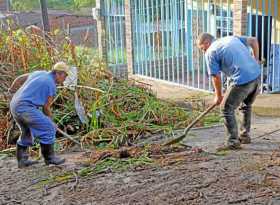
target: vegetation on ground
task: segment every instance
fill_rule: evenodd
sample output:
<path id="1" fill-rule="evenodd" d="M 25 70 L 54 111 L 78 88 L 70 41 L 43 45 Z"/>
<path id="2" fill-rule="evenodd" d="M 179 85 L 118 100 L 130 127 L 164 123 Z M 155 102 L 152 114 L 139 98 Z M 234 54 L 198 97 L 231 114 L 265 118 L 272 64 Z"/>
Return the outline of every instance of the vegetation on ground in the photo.
<path id="1" fill-rule="evenodd" d="M 65 61 L 69 64 L 78 68 L 78 81 L 79 87 L 76 87 L 74 91 L 67 88 L 61 88 L 56 98 L 53 106 L 54 120 L 57 125 L 68 134 L 73 136 L 83 147 L 99 146 L 117 148 L 126 145 L 133 145 L 137 139 L 159 133 L 172 134 L 174 129 L 180 129 L 184 128 L 198 115 L 200 110 L 192 109 L 187 110 L 172 103 L 162 101 L 158 99 L 147 84 L 133 80 L 121 79 L 116 79 L 109 70 L 106 63 L 102 60 L 98 54 L 89 48 L 79 47 L 75 47 L 69 38 L 57 32 L 46 35 L 37 27 L 32 27 L 25 30 L 19 29 L 15 31 L 10 26 L 6 31 L 2 31 L 0 35 L 0 76 L 1 92 L 6 93 L 12 82 L 18 75 L 40 69 L 50 70 L 54 63 L 61 60 Z M 6 143 L 9 136 L 7 130 L 12 121 L 10 117 L 6 115 L 8 108 L 9 99 L 3 96 L 0 100 L 2 119 L 9 119 L 1 125 L 7 127 L 1 137 L 2 143 Z M 75 109 L 75 93 L 85 109 L 86 122 L 82 123 Z M 203 126 L 219 122 L 218 114 L 214 113 L 200 123 L 199 126 Z M 58 139 L 60 148 L 63 149 L 73 145 L 73 139 L 72 141 L 67 138 Z M 8 144 L 2 144 L 2 148 L 9 148 Z"/>

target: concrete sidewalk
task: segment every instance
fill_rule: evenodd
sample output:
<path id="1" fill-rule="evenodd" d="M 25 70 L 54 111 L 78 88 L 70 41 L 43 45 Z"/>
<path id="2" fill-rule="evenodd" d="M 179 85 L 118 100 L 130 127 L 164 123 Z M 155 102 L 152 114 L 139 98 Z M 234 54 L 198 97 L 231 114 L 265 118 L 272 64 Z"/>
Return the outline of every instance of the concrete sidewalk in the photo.
<path id="1" fill-rule="evenodd" d="M 280 117 L 280 94 L 263 94 L 258 96 L 253 106 L 253 109 L 256 114 L 262 116 Z"/>
<path id="2" fill-rule="evenodd" d="M 187 88 L 182 86 L 167 83 L 155 80 L 139 78 L 134 76 L 134 79 L 141 81 L 150 85 L 152 90 L 156 93 L 157 97 L 165 100 L 175 102 L 179 104 L 185 105 L 187 106 L 193 102 L 205 105 L 208 105 L 212 103 L 214 97 L 210 93 L 193 90 Z M 280 117 L 280 94 L 259 94 L 253 106 L 253 110 L 255 114 L 262 116 L 276 117 Z"/>

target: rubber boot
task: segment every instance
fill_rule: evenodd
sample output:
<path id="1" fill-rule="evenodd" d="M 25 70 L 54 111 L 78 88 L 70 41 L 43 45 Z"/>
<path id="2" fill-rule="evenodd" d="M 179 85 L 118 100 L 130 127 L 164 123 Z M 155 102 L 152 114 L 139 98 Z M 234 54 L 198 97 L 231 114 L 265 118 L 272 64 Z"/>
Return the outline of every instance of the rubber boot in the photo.
<path id="1" fill-rule="evenodd" d="M 28 160 L 28 156 L 27 149 L 29 147 L 19 145 L 18 143 L 16 146 L 16 156 L 18 163 L 18 168 L 22 168 L 30 166 L 37 163 L 39 162 L 37 161 Z"/>
<path id="2" fill-rule="evenodd" d="M 45 160 L 45 164 L 47 165 L 51 164 L 58 165 L 62 164 L 66 161 L 65 160 L 64 158 L 60 158 L 56 156 L 55 155 L 54 148 L 54 144 L 41 144 L 41 152 Z"/>

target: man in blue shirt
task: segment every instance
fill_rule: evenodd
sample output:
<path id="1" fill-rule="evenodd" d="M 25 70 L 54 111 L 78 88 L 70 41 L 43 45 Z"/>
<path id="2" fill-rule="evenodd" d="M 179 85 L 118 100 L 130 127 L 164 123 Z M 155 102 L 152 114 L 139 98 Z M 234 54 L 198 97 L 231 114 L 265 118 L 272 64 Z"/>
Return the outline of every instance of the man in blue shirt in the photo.
<path id="1" fill-rule="evenodd" d="M 47 165 L 52 164 L 58 165 L 64 163 L 65 159 L 61 159 L 55 156 L 54 151 L 54 147 L 56 131 L 56 126 L 52 120 L 52 114 L 50 108 L 56 94 L 57 89 L 56 84 L 62 84 L 67 76 L 69 71 L 69 66 L 62 62 L 58 62 L 53 67 L 52 72 L 42 71 L 36 71 L 32 73 L 23 75 L 17 78 L 12 85 L 9 91 L 11 92 L 15 92 L 10 104 L 10 109 L 13 116 L 21 131 L 21 135 L 17 142 L 16 154 L 19 168 L 29 166 L 37 162 L 35 161 L 28 160 L 27 147 L 34 144 L 34 136 L 40 139 L 41 151 Z M 42 107 L 42 111 L 38 109 Z"/>
<path id="2" fill-rule="evenodd" d="M 205 59 L 209 74 L 212 78 L 212 82 L 215 90 L 215 97 L 214 102 L 217 106 L 221 104 L 221 111 L 224 118 L 224 123 L 228 138 L 226 146 L 221 147 L 221 149 L 241 149 L 240 143 L 246 144 L 252 142 L 249 135 L 251 123 L 251 107 L 258 93 L 260 81 L 260 76 L 261 72 L 258 58 L 259 56 L 259 47 L 257 39 L 252 37 L 244 37 L 230 36 L 215 40 L 211 34 L 207 33 L 203 33 L 198 36 L 197 44 L 198 48 L 205 52 Z M 222 90 L 221 73 L 222 71 L 227 77 L 231 78 L 232 82 L 230 86 L 223 96 Z M 238 137 L 238 129 L 234 111 L 239 107 L 242 117 L 240 129 L 240 134 Z M 253 51 L 253 56 L 250 51 L 248 47 L 251 47 Z"/>

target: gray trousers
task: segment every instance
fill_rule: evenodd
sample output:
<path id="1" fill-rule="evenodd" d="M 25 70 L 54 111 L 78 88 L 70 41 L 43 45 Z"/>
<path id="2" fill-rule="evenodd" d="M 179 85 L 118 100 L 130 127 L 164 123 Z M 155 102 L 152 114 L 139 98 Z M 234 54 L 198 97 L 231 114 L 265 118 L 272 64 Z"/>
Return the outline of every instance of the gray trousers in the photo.
<path id="1" fill-rule="evenodd" d="M 221 112 L 224 119 L 224 124 L 226 132 L 228 139 L 228 144 L 232 144 L 239 143 L 238 127 L 235 115 L 235 111 L 238 107 L 241 115 L 240 137 L 249 137 L 249 135 L 251 124 L 251 115 L 252 105 L 256 97 L 259 92 L 260 82 L 259 78 L 246 84 L 242 85 L 231 85 L 227 90 L 224 96 L 223 100 L 221 104 Z"/>

